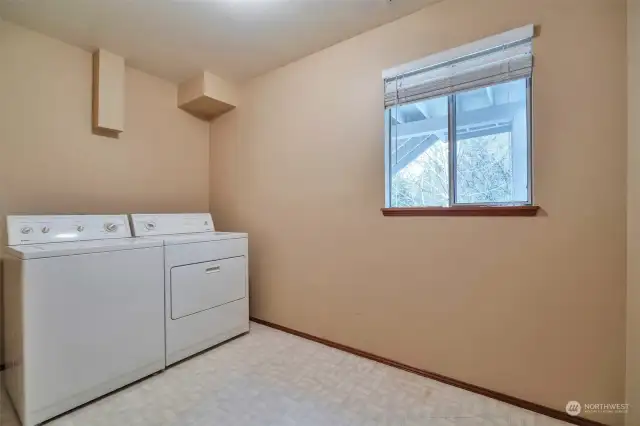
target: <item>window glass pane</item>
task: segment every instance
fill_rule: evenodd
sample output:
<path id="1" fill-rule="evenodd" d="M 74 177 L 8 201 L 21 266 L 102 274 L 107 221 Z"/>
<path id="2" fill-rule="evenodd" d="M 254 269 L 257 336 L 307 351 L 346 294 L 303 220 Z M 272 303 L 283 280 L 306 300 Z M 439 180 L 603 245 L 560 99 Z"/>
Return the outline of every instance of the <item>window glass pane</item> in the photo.
<path id="1" fill-rule="evenodd" d="M 457 94 L 456 99 L 456 202 L 477 204 L 496 203 L 528 203 L 528 178 L 529 174 L 528 145 L 527 80 L 523 79 Z"/>
<path id="2" fill-rule="evenodd" d="M 449 206 L 449 167 L 448 128 L 448 97 L 442 97 L 394 107 L 389 110 L 390 118 L 390 155 L 391 207 Z"/>

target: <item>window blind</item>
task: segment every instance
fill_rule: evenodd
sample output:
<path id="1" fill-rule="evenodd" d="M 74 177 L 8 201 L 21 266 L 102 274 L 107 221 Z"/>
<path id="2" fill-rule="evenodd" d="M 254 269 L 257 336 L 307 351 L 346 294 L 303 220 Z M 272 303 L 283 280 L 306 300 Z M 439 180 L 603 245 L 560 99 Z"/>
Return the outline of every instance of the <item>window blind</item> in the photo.
<path id="1" fill-rule="evenodd" d="M 385 92 L 385 107 L 428 99 L 517 79 L 531 77 L 533 62 L 532 49 L 533 25 L 530 25 L 428 57 L 384 72 Z"/>

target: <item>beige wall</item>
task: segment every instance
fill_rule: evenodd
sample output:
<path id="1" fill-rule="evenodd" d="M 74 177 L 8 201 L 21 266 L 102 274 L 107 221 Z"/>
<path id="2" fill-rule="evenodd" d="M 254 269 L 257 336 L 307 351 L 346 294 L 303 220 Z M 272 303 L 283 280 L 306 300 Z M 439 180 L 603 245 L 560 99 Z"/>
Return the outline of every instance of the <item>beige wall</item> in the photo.
<path id="1" fill-rule="evenodd" d="M 125 130 L 117 140 L 93 135 L 91 128 L 91 109 L 92 59 L 90 53 L 13 25 L 0 22 L 0 216 L 12 213 L 106 213 L 206 211 L 208 207 L 208 124 L 178 109 L 176 105 L 176 86 L 131 68 L 126 69 Z M 3 234 L 4 221 L 0 221 L 0 234 Z"/>
<path id="2" fill-rule="evenodd" d="M 211 129 L 211 208 L 221 228 L 248 231 L 251 235 L 251 315 L 383 356 L 561 410 L 570 399 L 588 403 L 624 401 L 625 357 L 626 113 L 625 4 L 624 0 L 447 0 L 411 16 L 363 34 L 256 79 L 245 86 L 238 109 L 213 122 Z M 382 70 L 423 56 L 530 23 L 539 25 L 542 33 L 535 39 L 534 124 L 535 199 L 545 211 L 537 218 L 384 218 L 379 210 L 384 205 Z M 613 424 L 622 420 L 605 415 L 592 417 Z"/>
<path id="3" fill-rule="evenodd" d="M 628 171 L 627 191 L 628 195 L 627 226 L 627 375 L 627 400 L 631 405 L 631 410 L 627 418 L 627 426 L 635 426 L 640 424 L 640 170 L 638 166 L 640 162 L 640 123 L 638 119 L 640 115 L 640 83 L 637 78 L 640 73 L 640 0 L 627 0 L 627 25 L 628 73 Z"/>

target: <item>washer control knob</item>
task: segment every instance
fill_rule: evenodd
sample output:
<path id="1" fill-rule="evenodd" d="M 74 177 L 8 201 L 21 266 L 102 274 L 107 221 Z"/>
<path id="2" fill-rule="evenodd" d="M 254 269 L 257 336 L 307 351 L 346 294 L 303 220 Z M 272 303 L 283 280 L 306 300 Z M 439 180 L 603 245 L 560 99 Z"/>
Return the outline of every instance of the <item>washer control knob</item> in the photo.
<path id="1" fill-rule="evenodd" d="M 105 231 L 106 231 L 110 233 L 116 232 L 118 228 L 118 225 L 113 223 L 106 223 L 104 226 Z"/>
<path id="2" fill-rule="evenodd" d="M 25 234 L 29 234 L 33 232 L 33 228 L 28 226 L 26 226 L 21 228 L 21 233 L 27 235 Z"/>
<path id="3" fill-rule="evenodd" d="M 41 228 L 41 232 L 44 234 L 46 234 L 50 232 L 50 228 L 46 225 Z"/>
<path id="4" fill-rule="evenodd" d="M 76 229 L 77 229 L 77 232 L 83 232 L 84 230 L 85 229 L 83 225 L 78 225 Z"/>

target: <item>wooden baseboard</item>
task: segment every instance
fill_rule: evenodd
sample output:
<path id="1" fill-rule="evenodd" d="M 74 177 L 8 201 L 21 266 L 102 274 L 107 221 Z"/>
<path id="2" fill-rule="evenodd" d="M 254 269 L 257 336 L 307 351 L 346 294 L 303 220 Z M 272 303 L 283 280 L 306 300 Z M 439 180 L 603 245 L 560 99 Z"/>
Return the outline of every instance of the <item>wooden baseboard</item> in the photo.
<path id="1" fill-rule="evenodd" d="M 569 423 L 582 426 L 606 426 L 605 424 L 580 417 L 573 417 L 564 412 L 481 387 L 438 374 L 417 368 L 354 348 L 334 342 L 315 336 L 267 321 L 252 317 L 251 321 L 337 349 L 365 358 L 428 378 L 478 394 L 492 398 L 524 409 Z"/>

